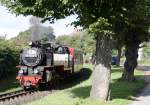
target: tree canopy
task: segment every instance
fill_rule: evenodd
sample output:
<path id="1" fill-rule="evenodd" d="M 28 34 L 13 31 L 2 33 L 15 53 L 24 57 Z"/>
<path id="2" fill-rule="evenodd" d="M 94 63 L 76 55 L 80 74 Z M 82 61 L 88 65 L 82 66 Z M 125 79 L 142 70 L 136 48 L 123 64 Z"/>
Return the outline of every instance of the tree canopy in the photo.
<path id="1" fill-rule="evenodd" d="M 147 35 L 147 31 L 149 26 L 149 19 L 148 19 L 150 11 L 149 7 L 150 1 L 148 0 L 131 0 L 133 1 L 127 0 L 112 0 L 114 1 L 108 0 L 59 0 L 55 0 L 55 2 L 52 0 L 25 0 L 27 1 L 21 0 L 1 0 L 2 4 L 9 8 L 9 10 L 18 15 L 20 14 L 27 15 L 32 15 L 40 17 L 45 18 L 45 20 L 49 20 L 50 22 L 54 22 L 55 19 L 60 19 L 73 14 L 77 14 L 77 21 L 74 22 L 74 24 L 83 26 L 83 27 L 87 28 L 93 23 L 98 21 L 100 17 L 102 17 L 106 19 L 108 19 L 108 23 L 112 25 L 112 30 L 116 33 L 115 35 L 119 37 L 126 44 L 133 40 L 134 36 L 129 35 L 131 31 L 130 30 L 134 31 L 135 30 L 139 32 L 133 32 L 137 37 L 137 33 L 141 35 L 138 39 L 141 41 L 145 40 L 147 36 L 143 37 L 145 35 Z"/>
<path id="2" fill-rule="evenodd" d="M 139 21 L 139 26 L 140 30 L 147 27 L 141 27 L 143 23 L 144 24 L 149 24 L 149 23 L 150 22 L 146 21 L 149 16 L 149 7 L 150 1 L 148 0 L 131 0 L 133 1 L 127 0 L 112 0 L 114 1 L 108 0 L 55 0 L 55 2 L 52 0 L 25 0 L 27 1 L 21 0 L 1 0 L 1 3 L 5 6 L 9 8 L 9 10 L 18 15 L 20 14 L 27 15 L 32 15 L 40 17 L 45 18 L 45 20 L 49 20 L 52 22 L 56 19 L 65 18 L 63 17 L 68 16 L 72 14 L 77 14 L 77 21 L 73 22 L 77 25 L 80 25 L 87 28 L 88 27 L 95 22 L 101 17 L 102 17 L 109 20 L 107 21 L 112 24 L 112 27 L 114 31 L 120 33 L 120 31 L 125 31 L 123 30 L 125 27 L 126 31 L 129 27 L 133 27 L 136 26 L 136 28 Z M 145 21 L 148 22 L 148 23 L 143 22 Z"/>
<path id="3" fill-rule="evenodd" d="M 94 54 L 95 52 L 95 42 L 94 37 L 90 35 L 87 31 L 82 31 L 84 32 L 80 32 L 74 33 L 70 35 L 66 35 L 58 36 L 56 39 L 56 43 L 62 44 L 63 45 L 67 45 L 81 50 L 85 53 L 83 54 Z"/>

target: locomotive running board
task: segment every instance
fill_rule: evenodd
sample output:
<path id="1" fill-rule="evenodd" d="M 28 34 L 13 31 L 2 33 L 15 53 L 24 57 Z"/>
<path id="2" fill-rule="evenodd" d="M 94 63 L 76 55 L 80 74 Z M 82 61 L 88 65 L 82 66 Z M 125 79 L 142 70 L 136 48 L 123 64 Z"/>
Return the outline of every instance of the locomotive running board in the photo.
<path id="1" fill-rule="evenodd" d="M 51 68 L 55 66 L 53 66 L 41 66 L 45 68 Z M 15 67 L 17 68 L 26 67 L 26 66 L 23 66 L 18 65 L 18 66 Z M 27 67 L 34 67 L 32 66 L 27 66 Z M 39 65 L 39 67 L 40 67 L 40 66 Z"/>

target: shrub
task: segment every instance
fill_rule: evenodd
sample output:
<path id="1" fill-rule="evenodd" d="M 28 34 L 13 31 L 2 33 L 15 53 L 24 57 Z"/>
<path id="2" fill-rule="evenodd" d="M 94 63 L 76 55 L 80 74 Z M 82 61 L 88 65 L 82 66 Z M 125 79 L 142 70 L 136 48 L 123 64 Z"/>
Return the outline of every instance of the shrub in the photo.
<path id="1" fill-rule="evenodd" d="M 4 40 L 0 40 L 0 78 L 6 77 L 6 78 L 11 75 L 13 74 L 11 73 L 16 73 L 16 66 L 18 63 L 19 53 L 19 49 L 15 49 L 15 47 L 10 47 L 9 42 L 9 41 Z"/>

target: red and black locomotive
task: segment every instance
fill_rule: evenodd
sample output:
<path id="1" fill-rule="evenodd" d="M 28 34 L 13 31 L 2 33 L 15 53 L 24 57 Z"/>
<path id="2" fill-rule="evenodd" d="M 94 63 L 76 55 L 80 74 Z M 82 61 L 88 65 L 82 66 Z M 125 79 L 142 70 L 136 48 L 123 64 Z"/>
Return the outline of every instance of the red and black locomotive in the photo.
<path id="1" fill-rule="evenodd" d="M 77 72 L 82 68 L 83 60 L 83 56 L 81 51 L 73 48 L 56 44 L 50 43 L 42 44 L 37 42 L 33 42 L 35 43 L 30 44 L 30 47 L 23 50 L 20 55 L 20 62 L 19 66 L 16 67 L 19 68 L 18 75 L 16 78 L 19 82 L 20 84 L 23 88 L 38 87 L 42 84 L 51 83 L 56 76 L 62 78 L 64 78 L 66 75 L 71 74 Z"/>

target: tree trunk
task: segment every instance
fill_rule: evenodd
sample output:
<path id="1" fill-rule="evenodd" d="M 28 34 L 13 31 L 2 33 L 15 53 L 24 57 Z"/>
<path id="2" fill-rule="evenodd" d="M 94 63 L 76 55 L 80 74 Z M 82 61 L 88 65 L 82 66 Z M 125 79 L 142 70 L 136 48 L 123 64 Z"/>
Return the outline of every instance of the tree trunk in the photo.
<path id="1" fill-rule="evenodd" d="M 121 46 L 119 46 L 117 50 L 118 50 L 117 60 L 117 64 L 115 65 L 120 66 L 121 53 L 122 51 L 121 50 Z"/>
<path id="2" fill-rule="evenodd" d="M 92 74 L 92 86 L 90 94 L 91 99 L 99 100 L 103 100 L 103 101 L 111 99 L 110 98 L 110 88 L 111 72 L 111 56 L 110 41 L 110 37 L 105 35 L 98 35 L 96 39 L 96 51 L 95 66 L 94 70 Z"/>
<path id="3" fill-rule="evenodd" d="M 139 44 L 134 44 L 132 45 L 127 45 L 126 48 L 125 54 L 126 60 L 124 64 L 124 71 L 122 75 L 122 80 L 127 81 L 134 81 L 135 80 L 134 73 L 134 69 L 135 69 L 137 65 L 137 61 L 138 55 Z"/>

